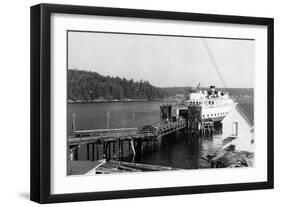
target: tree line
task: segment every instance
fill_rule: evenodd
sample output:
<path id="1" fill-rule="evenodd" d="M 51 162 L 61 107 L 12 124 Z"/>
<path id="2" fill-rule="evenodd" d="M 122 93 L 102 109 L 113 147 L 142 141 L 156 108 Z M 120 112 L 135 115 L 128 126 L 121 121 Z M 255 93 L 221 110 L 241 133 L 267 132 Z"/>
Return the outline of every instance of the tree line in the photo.
<path id="1" fill-rule="evenodd" d="M 147 81 L 135 81 L 132 79 L 128 80 L 125 78 L 106 76 L 101 75 L 96 72 L 85 71 L 73 69 L 68 69 L 68 100 L 75 101 L 79 100 L 84 101 L 107 100 L 125 100 L 129 99 L 150 100 L 155 100 L 162 99 L 164 96 L 163 92 L 159 88 L 152 85 Z"/>

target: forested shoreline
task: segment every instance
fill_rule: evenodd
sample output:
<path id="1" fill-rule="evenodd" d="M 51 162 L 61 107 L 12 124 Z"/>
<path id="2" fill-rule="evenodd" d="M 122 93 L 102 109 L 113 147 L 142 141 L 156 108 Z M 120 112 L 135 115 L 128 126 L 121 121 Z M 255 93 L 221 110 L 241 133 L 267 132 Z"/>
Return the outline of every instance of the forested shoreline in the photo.
<path id="1" fill-rule="evenodd" d="M 174 98 L 180 94 L 181 96 L 187 95 L 188 91 L 194 87 L 168 87 L 162 88 L 151 85 L 148 81 L 135 81 L 132 79 L 127 79 L 123 77 L 119 77 L 103 76 L 96 72 L 87 71 L 74 69 L 69 69 L 67 75 L 68 87 L 67 85 L 68 95 L 68 101 L 73 103 L 80 102 L 90 102 L 125 101 L 151 101 L 168 99 L 174 97 Z M 231 96 L 241 97 L 248 96 L 253 97 L 253 88 L 226 88 L 224 90 L 229 92 Z M 204 90 L 208 90 L 208 88 L 201 88 Z"/>
<path id="2" fill-rule="evenodd" d="M 73 101 L 112 101 L 121 100 L 125 101 L 134 100 L 160 100 L 164 98 L 164 93 L 160 90 L 161 89 L 151 85 L 148 81 L 135 81 L 131 79 L 129 81 L 125 78 L 107 76 L 103 76 L 95 72 L 86 71 L 78 70 L 68 70 L 68 100 Z"/>

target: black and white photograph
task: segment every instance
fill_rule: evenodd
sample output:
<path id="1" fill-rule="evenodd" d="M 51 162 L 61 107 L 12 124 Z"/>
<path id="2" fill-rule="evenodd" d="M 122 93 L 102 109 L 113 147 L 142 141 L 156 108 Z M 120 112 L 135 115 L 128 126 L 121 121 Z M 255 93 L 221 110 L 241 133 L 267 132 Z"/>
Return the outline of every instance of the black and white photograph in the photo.
<path id="1" fill-rule="evenodd" d="M 217 168 L 255 168 L 254 96 L 255 92 L 255 39 L 169 35 L 157 34 L 122 33 L 94 31 L 67 30 L 67 35 L 67 135 L 67 175 L 92 175 L 126 173 L 143 173 L 155 171 L 200 170 L 220 170 Z"/>
<path id="2" fill-rule="evenodd" d="M 270 189 L 274 189 L 274 19 L 257 15 L 235 15 L 230 12 L 220 13 L 196 12 L 185 10 L 142 8 L 53 4 L 38 4 L 31 7 L 30 54 L 30 96 L 30 200 L 41 203 L 69 202 L 162 196 Z M 232 202 L 230 197 L 221 202 L 210 194 L 205 205 L 223 203 L 232 206 L 237 204 L 236 199 Z M 241 192 L 240 200 L 253 202 L 248 195 L 243 197 Z M 189 205 L 198 204 L 197 196 Z M 141 205 L 153 205 L 149 202 Z M 169 205 L 174 205 L 173 200 Z"/>

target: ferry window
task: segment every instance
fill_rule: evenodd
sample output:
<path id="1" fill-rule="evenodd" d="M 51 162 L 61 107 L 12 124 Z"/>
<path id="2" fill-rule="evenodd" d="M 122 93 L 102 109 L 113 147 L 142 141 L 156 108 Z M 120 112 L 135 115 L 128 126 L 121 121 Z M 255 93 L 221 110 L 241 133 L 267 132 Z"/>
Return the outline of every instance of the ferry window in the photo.
<path id="1" fill-rule="evenodd" d="M 209 104 L 211 104 L 211 101 L 209 101 Z"/>
<path id="2" fill-rule="evenodd" d="M 238 136 L 238 122 L 233 122 L 232 130 L 232 134 L 235 136 Z"/>

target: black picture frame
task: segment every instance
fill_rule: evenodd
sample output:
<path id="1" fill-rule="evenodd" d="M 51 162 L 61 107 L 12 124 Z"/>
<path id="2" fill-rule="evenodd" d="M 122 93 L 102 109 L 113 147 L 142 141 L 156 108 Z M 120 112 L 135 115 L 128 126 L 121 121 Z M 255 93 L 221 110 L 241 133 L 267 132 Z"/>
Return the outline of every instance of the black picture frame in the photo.
<path id="1" fill-rule="evenodd" d="M 47 4 L 40 4 L 31 7 L 31 34 L 30 39 L 31 54 L 30 58 L 31 66 L 31 142 L 30 160 L 31 164 L 30 183 L 30 199 L 35 202 L 42 203 L 81 201 L 109 199 L 132 198 L 136 197 L 159 196 L 202 193 L 265 189 L 272 189 L 274 186 L 274 148 L 273 144 L 274 124 L 274 81 L 274 58 L 274 20 L 270 18 L 251 17 L 188 13 L 161 11 L 143 10 L 112 8 Z M 50 171 L 51 170 L 50 155 L 51 144 L 50 141 L 51 117 L 50 110 L 51 105 L 50 82 L 51 77 L 50 64 L 50 46 L 50 33 L 51 29 L 50 16 L 53 13 L 61 13 L 74 14 L 93 15 L 117 17 L 127 17 L 170 20 L 190 21 L 199 22 L 208 22 L 255 25 L 262 25 L 267 26 L 267 61 L 268 59 L 267 68 L 268 79 L 267 92 L 267 102 L 268 106 L 267 111 L 268 115 L 267 120 L 267 182 L 256 182 L 232 184 L 210 185 L 146 189 L 96 192 L 91 192 L 68 194 L 51 194 Z"/>

